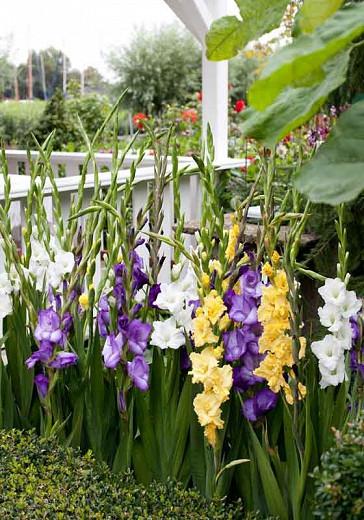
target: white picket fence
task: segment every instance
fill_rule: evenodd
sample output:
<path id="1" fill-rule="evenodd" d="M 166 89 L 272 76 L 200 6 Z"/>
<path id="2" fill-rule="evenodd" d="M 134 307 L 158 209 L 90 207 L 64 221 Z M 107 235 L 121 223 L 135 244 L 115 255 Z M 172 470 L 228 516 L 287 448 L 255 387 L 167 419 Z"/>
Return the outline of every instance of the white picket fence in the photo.
<path id="1" fill-rule="evenodd" d="M 18 232 L 21 241 L 21 229 L 24 225 L 26 199 L 30 184 L 28 159 L 26 151 L 10 150 L 6 152 L 10 175 L 12 204 L 10 214 L 13 230 Z M 52 154 L 51 162 L 55 172 L 61 169 L 65 176 L 55 179 L 61 197 L 62 211 L 64 218 L 68 218 L 71 200 L 77 193 L 80 180 L 79 172 L 85 158 L 85 153 L 73 153 L 57 152 Z M 139 211 L 147 201 L 151 182 L 154 177 L 154 157 L 146 155 L 137 169 L 133 194 L 133 218 L 135 223 Z M 201 206 L 198 175 L 184 175 L 181 180 L 180 192 L 181 200 L 181 209 L 184 213 L 186 221 L 199 219 Z M 163 231 L 166 236 L 173 236 L 174 214 L 174 196 L 172 182 L 166 187 L 163 199 L 163 210 L 164 216 Z M 166 257 L 160 277 L 160 281 L 168 281 L 170 277 L 170 269 L 172 257 L 172 249 L 164 244 L 162 254 Z M 90 172 L 86 175 L 84 204 L 85 208 L 92 198 L 94 186 L 94 175 L 90 166 Z M 119 171 L 117 180 L 119 187 L 123 185 L 129 176 L 129 167 L 136 156 L 131 154 L 126 157 L 123 168 Z M 50 223 L 52 220 L 52 186 L 48 180 L 44 186 L 45 203 Z M 241 166 L 246 165 L 245 159 L 234 160 L 227 159 L 216 164 L 216 168 L 222 171 Z M 111 168 L 112 154 L 100 153 L 95 155 L 98 169 Z M 99 171 L 100 185 L 105 188 L 110 187 L 111 175 L 110 171 Z M 192 165 L 191 158 L 181 157 L 179 161 L 180 167 Z M 0 176 L 0 204 L 4 199 L 4 185 L 2 176 Z M 96 285 L 101 271 L 101 257 L 100 255 L 96 272 Z M 140 251 L 146 262 L 148 258 L 148 251 L 143 245 Z M 0 273 L 2 269 L 3 259 L 0 259 Z M 32 153 L 33 158 L 37 155 L 37 151 Z M 26 175 L 19 175 L 22 171 Z"/>

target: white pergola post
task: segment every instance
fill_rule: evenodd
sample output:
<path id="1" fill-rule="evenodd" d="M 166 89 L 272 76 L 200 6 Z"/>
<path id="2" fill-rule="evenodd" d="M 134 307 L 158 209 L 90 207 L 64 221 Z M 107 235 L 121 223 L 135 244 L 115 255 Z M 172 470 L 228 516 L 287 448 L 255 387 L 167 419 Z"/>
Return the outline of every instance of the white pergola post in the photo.
<path id="1" fill-rule="evenodd" d="M 214 139 L 215 151 L 215 157 L 217 161 L 224 161 L 228 155 L 228 62 L 211 62 L 206 59 L 205 54 L 205 37 L 212 21 L 227 14 L 227 0 L 164 0 L 185 25 L 198 40 L 202 46 L 203 52 L 202 74 L 203 114 L 203 127 L 205 132 L 208 124 L 210 124 Z"/>
<path id="2" fill-rule="evenodd" d="M 214 140 L 215 152 L 215 157 L 216 161 L 222 161 L 226 159 L 228 155 L 228 61 L 214 62 L 207 60 L 205 52 L 205 46 L 203 43 L 202 74 L 202 87 L 203 99 L 202 103 L 203 109 L 203 127 L 206 132 L 207 125 L 210 124 Z M 205 0 L 211 14 L 213 20 L 225 15 L 227 11 L 227 0 Z"/>

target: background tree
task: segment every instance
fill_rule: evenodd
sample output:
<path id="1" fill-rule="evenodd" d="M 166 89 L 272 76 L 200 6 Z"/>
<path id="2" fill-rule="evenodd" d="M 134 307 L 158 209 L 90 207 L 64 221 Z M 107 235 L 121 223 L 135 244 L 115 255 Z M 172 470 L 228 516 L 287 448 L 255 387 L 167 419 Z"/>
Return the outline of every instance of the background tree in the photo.
<path id="1" fill-rule="evenodd" d="M 190 34 L 178 25 L 174 24 L 166 26 L 154 31 L 137 30 L 129 46 L 114 51 L 107 57 L 109 65 L 116 77 L 114 91 L 118 93 L 125 88 L 129 89 L 127 100 L 130 108 L 135 111 L 159 112 L 165 104 L 184 102 L 196 92 L 201 89 L 201 49 Z"/>
<path id="2" fill-rule="evenodd" d="M 8 38 L 0 38 L 0 100 L 6 97 L 12 97 L 14 93 L 14 87 L 15 67 L 10 63 L 9 58 L 9 54 L 10 42 Z"/>

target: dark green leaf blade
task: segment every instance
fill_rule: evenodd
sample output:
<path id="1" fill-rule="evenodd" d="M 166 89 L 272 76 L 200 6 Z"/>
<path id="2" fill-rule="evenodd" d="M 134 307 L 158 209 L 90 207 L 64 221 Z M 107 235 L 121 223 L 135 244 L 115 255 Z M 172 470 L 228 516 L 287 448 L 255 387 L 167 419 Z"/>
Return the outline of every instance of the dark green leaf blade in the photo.
<path id="1" fill-rule="evenodd" d="M 294 181 L 295 187 L 313 201 L 335 205 L 353 200 L 364 188 L 364 100 L 355 104 L 340 117 L 327 142 L 322 145 L 314 158 L 299 171 Z"/>

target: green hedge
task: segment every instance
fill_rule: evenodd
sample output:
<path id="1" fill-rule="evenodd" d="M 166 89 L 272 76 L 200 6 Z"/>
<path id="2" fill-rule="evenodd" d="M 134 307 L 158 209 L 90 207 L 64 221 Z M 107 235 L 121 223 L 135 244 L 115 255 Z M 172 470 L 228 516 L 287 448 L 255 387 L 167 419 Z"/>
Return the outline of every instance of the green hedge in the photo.
<path id="1" fill-rule="evenodd" d="M 55 440 L 39 438 L 33 432 L 8 431 L 0 430 L 0 519 L 116 519 L 122 518 L 133 519 L 210 519 L 240 519 L 244 517 L 240 503 L 228 505 L 220 501 L 208 501 L 193 490 L 184 490 L 182 486 L 171 482 L 167 484 L 154 483 L 147 487 L 137 484 L 131 474 L 113 474 L 105 464 L 96 462 L 90 453 L 82 456 L 76 450 L 59 446 Z"/>
<path id="2" fill-rule="evenodd" d="M 0 102 L 0 137 L 6 144 L 18 148 L 25 148 L 33 143 L 31 133 L 36 131 L 43 115 L 46 103 L 43 101 L 35 100 L 37 101 L 7 101 Z"/>
<path id="3" fill-rule="evenodd" d="M 317 468 L 314 474 L 316 486 L 314 514 L 321 519 L 364 519 L 364 488 L 363 484 L 364 464 L 364 418 L 360 421 L 349 425 L 347 433 L 341 434 L 337 433 L 336 445 L 323 455 L 321 471 Z"/>

